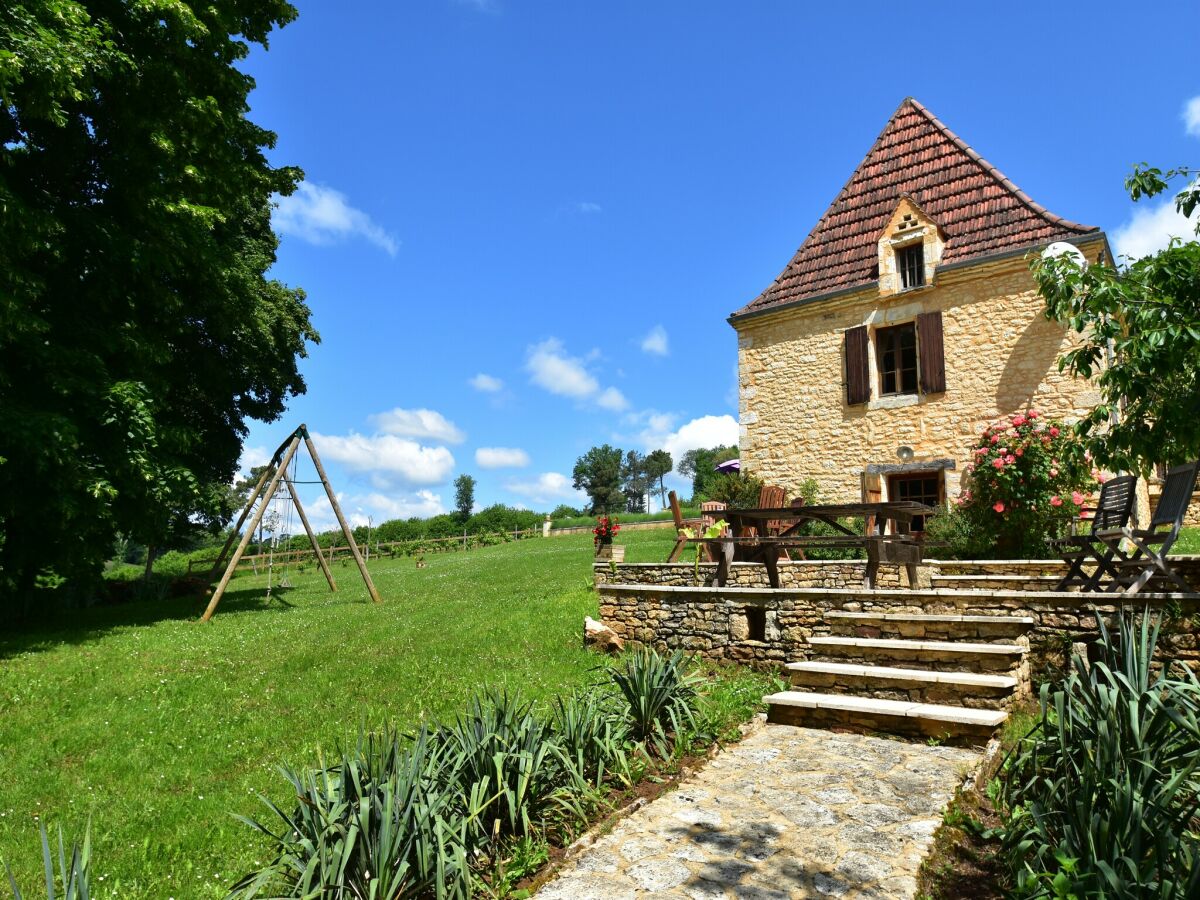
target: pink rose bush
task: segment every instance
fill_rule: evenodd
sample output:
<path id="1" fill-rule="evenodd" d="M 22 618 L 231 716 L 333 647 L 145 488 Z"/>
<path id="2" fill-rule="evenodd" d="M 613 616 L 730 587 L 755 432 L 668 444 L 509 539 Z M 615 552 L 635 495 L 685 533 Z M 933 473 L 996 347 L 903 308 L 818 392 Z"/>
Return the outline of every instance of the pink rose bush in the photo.
<path id="1" fill-rule="evenodd" d="M 1064 534 L 1097 488 L 1097 479 L 1071 429 L 1044 417 L 1040 410 L 1030 409 L 993 424 L 983 431 L 963 476 L 964 489 L 952 513 L 943 518 L 958 521 L 931 524 L 931 538 L 947 540 L 955 551 L 955 544 L 970 544 L 956 548 L 964 554 L 999 557 L 1043 557 L 1048 553 L 1045 540 Z"/>

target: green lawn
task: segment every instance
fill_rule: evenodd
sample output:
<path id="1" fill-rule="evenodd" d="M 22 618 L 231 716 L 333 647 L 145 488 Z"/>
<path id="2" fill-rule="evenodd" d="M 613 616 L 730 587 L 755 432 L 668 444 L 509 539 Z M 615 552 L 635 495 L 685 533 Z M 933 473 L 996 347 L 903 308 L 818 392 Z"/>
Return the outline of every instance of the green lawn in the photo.
<path id="1" fill-rule="evenodd" d="M 0 638 L 0 857 L 12 866 L 21 884 L 34 885 L 40 862 L 37 820 L 80 834 L 91 816 L 95 862 L 93 888 L 97 897 L 214 898 L 259 858 L 260 842 L 230 814 L 260 815 L 259 792 L 286 800 L 276 763 L 310 764 L 322 749 L 353 738 L 361 722 L 372 727 L 391 720 L 405 726 L 452 715 L 483 684 L 504 684 L 540 701 L 592 679 L 596 659 L 581 650 L 582 618 L 597 609 L 590 587 L 591 543 L 587 534 L 519 542 L 465 553 L 430 555 L 423 570 L 410 559 L 373 562 L 370 567 L 385 604 L 373 607 L 353 567 L 334 566 L 341 592 L 331 595 L 312 565 L 279 600 L 264 602 L 263 577 L 238 577 L 210 625 L 197 624 L 194 602 L 170 600 L 89 610 L 73 616 L 70 628 Z M 668 529 L 622 534 L 629 561 L 664 560 L 674 537 Z"/>
<path id="2" fill-rule="evenodd" d="M 1177 555 L 1193 554 L 1200 555 L 1200 527 L 1189 527 L 1182 529 L 1176 542 L 1170 552 Z"/>

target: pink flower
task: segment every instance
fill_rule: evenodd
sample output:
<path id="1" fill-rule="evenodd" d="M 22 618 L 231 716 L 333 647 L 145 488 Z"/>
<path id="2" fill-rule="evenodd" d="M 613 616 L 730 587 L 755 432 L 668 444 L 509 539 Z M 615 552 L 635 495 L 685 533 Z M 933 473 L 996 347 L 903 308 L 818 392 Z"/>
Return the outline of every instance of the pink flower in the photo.
<path id="1" fill-rule="evenodd" d="M 993 506 L 994 511 L 999 514 L 1005 512 L 1005 504 L 1001 501 L 997 501 Z"/>
<path id="2" fill-rule="evenodd" d="M 1014 427 L 1019 427 L 1024 425 L 1027 421 L 1026 417 L 1022 415 L 1017 415 L 1012 418 L 1012 423 Z"/>
<path id="3" fill-rule="evenodd" d="M 999 439 L 999 435 L 993 434 L 990 438 L 990 443 L 993 444 L 997 443 Z"/>
<path id="4" fill-rule="evenodd" d="M 1016 461 L 1016 457 L 1010 453 L 1009 455 L 1005 457 L 1005 462 L 1009 464 L 1014 464 Z"/>
<path id="5" fill-rule="evenodd" d="M 1024 450 L 1023 448 L 1018 448 L 1015 450 L 1015 454 L 1018 458 L 1019 457 L 1023 456 Z"/>
<path id="6" fill-rule="evenodd" d="M 1037 410 L 1033 409 L 1027 410 L 1027 417 L 1031 420 L 1038 418 L 1040 414 Z"/>
<path id="7" fill-rule="evenodd" d="M 1056 468 L 1051 468 L 1049 471 L 1049 475 L 1052 477 L 1057 477 L 1060 471 Z"/>
<path id="8" fill-rule="evenodd" d="M 1055 495 L 1050 498 L 1050 504 L 1055 507 L 1060 507 L 1063 502 L 1060 496 Z"/>
<path id="9" fill-rule="evenodd" d="M 1003 469 L 1006 461 L 1002 458 L 997 458 L 993 460 L 992 465 L 997 469 Z"/>
<path id="10" fill-rule="evenodd" d="M 1076 490 L 1072 494 L 1072 500 L 1074 504 L 1078 506 L 1082 506 L 1086 497 L 1080 492 Z"/>
<path id="11" fill-rule="evenodd" d="M 1056 437 L 1060 434 L 1060 430 L 1055 426 L 1051 426 L 1049 429 L 1049 432 L 1052 437 Z"/>
<path id="12" fill-rule="evenodd" d="M 1007 447 L 999 447 L 997 452 L 1002 455 L 1007 455 L 1009 451 Z"/>
<path id="13" fill-rule="evenodd" d="M 976 456 L 985 455 L 988 451 L 988 449 L 983 447 L 979 447 L 974 452 Z"/>

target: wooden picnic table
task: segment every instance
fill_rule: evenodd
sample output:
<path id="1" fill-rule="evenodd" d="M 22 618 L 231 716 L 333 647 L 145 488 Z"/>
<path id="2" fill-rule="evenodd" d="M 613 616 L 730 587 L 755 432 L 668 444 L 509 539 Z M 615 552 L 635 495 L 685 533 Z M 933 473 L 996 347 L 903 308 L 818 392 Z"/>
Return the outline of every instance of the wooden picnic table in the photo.
<path id="1" fill-rule="evenodd" d="M 730 524 L 730 534 L 715 538 L 695 538 L 691 542 L 705 544 L 718 564 L 715 585 L 722 588 L 727 582 L 730 564 L 735 561 L 760 562 L 766 566 L 770 587 L 779 588 L 778 561 L 785 550 L 824 547 L 863 547 L 867 558 L 864 587 L 874 589 L 880 563 L 906 565 L 910 584 L 917 583 L 917 565 L 922 561 L 923 541 L 911 531 L 914 517 L 931 515 L 937 511 L 925 505 L 910 501 L 885 502 L 833 504 L 774 508 L 728 509 L 719 514 Z M 805 535 L 798 532 L 809 521 L 821 521 L 839 533 L 832 535 Z M 840 518 L 862 517 L 867 524 L 867 533 L 856 533 L 841 523 Z M 777 535 L 767 535 L 768 523 L 778 522 L 787 526 Z"/>

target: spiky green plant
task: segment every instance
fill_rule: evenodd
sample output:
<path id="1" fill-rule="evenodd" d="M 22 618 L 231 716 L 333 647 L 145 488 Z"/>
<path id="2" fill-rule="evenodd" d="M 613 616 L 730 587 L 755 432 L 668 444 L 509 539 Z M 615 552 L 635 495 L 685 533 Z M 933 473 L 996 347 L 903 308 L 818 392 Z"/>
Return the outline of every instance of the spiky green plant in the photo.
<path id="1" fill-rule="evenodd" d="M 1187 666 L 1155 663 L 1159 626 L 1148 610 L 1136 618 L 1121 612 L 1115 636 L 1101 622 L 1097 659 L 1089 664 L 1076 656 L 1067 679 L 1056 689 L 1042 686 L 1040 722 L 1028 738 L 1020 743 L 1009 761 L 1001 797 L 1007 812 L 1003 843 L 1021 896 L 1033 897 L 1067 896 L 1062 891 L 1081 897 L 1129 897 L 1180 900 L 1200 897 L 1200 840 L 1197 835 L 1200 806 L 1200 684 Z"/>
<path id="2" fill-rule="evenodd" d="M 271 864 L 248 874 L 231 889 L 230 898 L 285 897 L 354 900 L 361 898 L 467 900 L 470 890 L 468 825 L 455 779 L 446 773 L 455 763 L 443 745 L 422 731 L 409 746 L 402 746 L 400 734 L 392 731 L 361 735 L 353 751 L 342 753 L 334 765 L 304 774 L 281 768 L 295 792 L 297 804 L 290 812 L 263 797 L 281 828 L 277 831 L 255 820 L 242 819 L 269 839 L 276 853 Z"/>
<path id="3" fill-rule="evenodd" d="M 615 713 L 608 698 L 597 690 L 576 692 L 565 700 L 561 697 L 556 700 L 552 725 L 564 751 L 579 774 L 598 790 L 609 776 L 628 787 L 631 780 L 631 769 L 628 724 L 623 717 Z"/>
<path id="4" fill-rule="evenodd" d="M 72 841 L 70 853 L 68 857 L 62 828 L 58 828 L 57 877 L 55 869 L 55 857 L 52 851 L 44 823 L 40 826 L 46 894 L 47 900 L 80 900 L 90 900 L 89 873 L 91 858 L 90 823 L 86 830 L 82 845 Z M 25 900 L 10 869 L 5 863 L 6 872 L 14 900 Z M 62 891 L 61 895 L 57 891 L 60 887 Z"/>
<path id="5" fill-rule="evenodd" d="M 647 646 L 628 651 L 610 675 L 627 705 L 627 722 L 633 739 L 653 745 L 660 755 L 668 756 L 676 744 L 672 739 L 696 732 L 696 713 L 700 698 L 697 690 L 703 679 L 690 671 L 690 662 L 682 651 L 676 651 L 670 657 L 661 655 Z"/>

